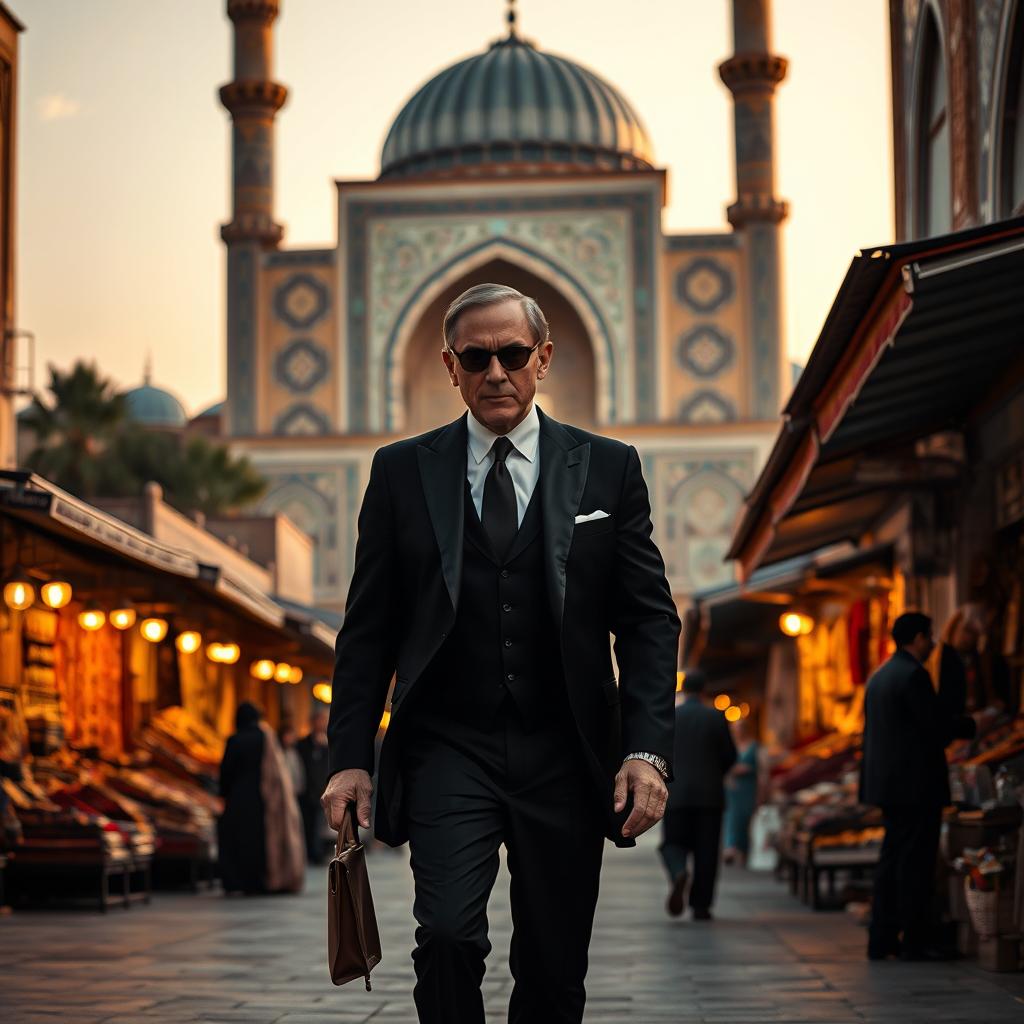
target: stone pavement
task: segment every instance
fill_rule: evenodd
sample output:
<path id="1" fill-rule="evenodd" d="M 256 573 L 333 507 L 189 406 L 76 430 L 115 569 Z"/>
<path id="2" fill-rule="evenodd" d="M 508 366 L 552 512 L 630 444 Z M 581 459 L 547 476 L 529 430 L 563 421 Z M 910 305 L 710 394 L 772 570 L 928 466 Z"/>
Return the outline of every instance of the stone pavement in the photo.
<path id="1" fill-rule="evenodd" d="M 250 1024 L 319 1024 L 372 1021 L 376 1024 L 410 1024 L 415 1021 L 411 997 L 411 886 L 405 854 L 374 850 L 370 863 L 386 957 L 373 974 L 374 990 L 366 994 L 360 981 L 336 990 L 330 985 L 324 962 L 324 901 L 318 879 L 310 878 L 304 896 L 228 900 L 214 894 L 157 896 L 153 904 L 99 915 L 90 910 L 22 912 L 0 920 L 0 1020 L 7 1024 L 146 1024 L 150 1022 L 232 1021 Z M 662 912 L 664 893 L 653 837 L 645 837 L 639 850 L 607 852 L 589 979 L 588 1022 L 652 1024 L 756 1024 L 762 1022 L 993 1024 L 1024 1020 L 1024 975 L 990 975 L 968 965 L 869 964 L 863 957 L 864 933 L 844 914 L 811 913 L 793 900 L 785 888 L 762 875 L 728 871 L 721 886 L 718 919 L 710 924 L 668 920 Z M 503 870 L 491 909 L 492 954 L 485 983 L 488 1021 L 504 1021 L 510 986 L 506 959 L 510 930 Z"/>

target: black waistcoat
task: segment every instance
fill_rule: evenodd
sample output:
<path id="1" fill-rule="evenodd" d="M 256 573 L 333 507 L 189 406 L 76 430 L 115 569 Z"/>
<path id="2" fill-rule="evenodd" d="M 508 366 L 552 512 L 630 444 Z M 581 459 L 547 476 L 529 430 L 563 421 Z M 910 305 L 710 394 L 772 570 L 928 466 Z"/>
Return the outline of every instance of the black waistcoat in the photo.
<path id="1" fill-rule="evenodd" d="M 511 699 L 529 728 L 562 716 L 567 704 L 558 638 L 546 591 L 543 558 L 543 530 L 539 486 L 535 490 L 516 538 L 504 560 L 496 559 L 478 517 L 467 482 L 465 490 L 465 520 L 462 576 L 456 620 L 450 634 L 425 672 L 422 683 L 430 701 L 445 708 L 445 712 L 479 724 L 490 724 Z"/>

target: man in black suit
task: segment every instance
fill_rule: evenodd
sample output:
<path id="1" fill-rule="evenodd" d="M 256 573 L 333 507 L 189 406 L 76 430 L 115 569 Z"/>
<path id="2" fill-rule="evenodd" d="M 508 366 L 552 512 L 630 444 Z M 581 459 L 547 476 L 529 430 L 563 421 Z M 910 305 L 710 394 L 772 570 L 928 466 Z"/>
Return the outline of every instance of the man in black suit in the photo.
<path id="1" fill-rule="evenodd" d="M 722 819 L 725 801 L 723 778 L 736 761 L 737 751 L 724 715 L 704 702 L 705 676 L 700 670 L 691 669 L 686 672 L 683 683 L 683 700 L 677 705 L 673 768 L 675 777 L 669 787 L 669 797 L 663 821 L 663 841 L 659 849 L 672 885 L 666 906 L 670 916 L 678 916 L 683 912 L 689 879 L 688 859 L 693 858 L 693 876 L 688 899 L 695 920 L 710 920 L 719 859 Z"/>
<path id="2" fill-rule="evenodd" d="M 933 959 L 938 955 L 932 946 L 930 914 L 942 810 L 951 801 L 944 748 L 957 736 L 973 735 L 972 720 L 950 715 L 943 707 L 924 665 L 934 647 L 931 618 L 917 611 L 899 615 L 891 629 L 897 652 L 868 679 L 865 700 L 865 723 L 860 788 L 860 802 L 882 808 L 885 836 L 874 880 L 873 902 L 867 956 L 877 961 L 897 954 L 907 960 Z"/>
<path id="3" fill-rule="evenodd" d="M 329 736 L 331 777 L 322 802 L 335 829 L 352 802 L 364 828 L 369 824 L 373 743 L 393 672 L 390 725 L 380 753 L 375 833 L 391 846 L 409 840 L 415 885 L 417 1008 L 421 1022 L 483 1024 L 480 985 L 488 952 L 486 906 L 504 843 L 512 879 L 511 1022 L 580 1022 L 584 1010 L 587 954 L 598 889 L 603 837 L 628 846 L 663 815 L 672 751 L 672 710 L 679 622 L 652 532 L 648 495 L 634 448 L 554 421 L 535 407 L 536 385 L 549 372 L 552 350 L 546 321 L 535 301 L 504 285 L 471 287 L 451 304 L 444 319 L 442 359 L 470 412 L 451 424 L 376 452 L 359 520 L 359 537 L 344 624 L 338 638 Z M 609 635 L 614 634 L 619 683 L 612 670 Z"/>

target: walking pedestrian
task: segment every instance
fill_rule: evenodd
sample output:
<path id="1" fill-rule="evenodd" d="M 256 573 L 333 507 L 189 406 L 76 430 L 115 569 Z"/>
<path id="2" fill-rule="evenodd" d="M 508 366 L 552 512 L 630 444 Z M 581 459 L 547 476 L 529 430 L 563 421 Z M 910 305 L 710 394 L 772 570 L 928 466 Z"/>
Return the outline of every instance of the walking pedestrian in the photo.
<path id="1" fill-rule="evenodd" d="M 583 1019 L 588 948 L 597 896 L 604 837 L 627 846 L 662 817 L 672 748 L 672 714 L 679 622 L 652 532 L 648 497 L 637 452 L 626 444 L 551 420 L 534 403 L 537 385 L 550 371 L 553 348 L 546 319 L 536 301 L 507 286 L 481 283 L 456 298 L 444 316 L 442 360 L 469 411 L 451 424 L 377 451 L 363 502 L 352 582 L 338 643 L 329 734 L 331 778 L 323 802 L 335 829 L 353 802 L 362 826 L 369 825 L 374 743 L 392 673 L 398 671 L 389 724 L 380 750 L 375 835 L 392 846 L 409 840 L 415 888 L 415 1000 L 420 1022 L 480 1024 L 486 1019 L 480 987 L 488 951 L 486 909 L 504 843 L 512 879 L 511 1024 L 576 1024 Z M 614 633 L 619 682 L 612 671 L 609 635 Z"/>
<path id="2" fill-rule="evenodd" d="M 723 858 L 726 863 L 746 864 L 750 845 L 750 823 L 757 805 L 759 777 L 759 758 L 760 746 L 755 736 L 751 718 L 739 718 L 731 727 L 738 753 L 737 761 L 728 772 L 726 779 L 725 846 Z"/>
<path id="3" fill-rule="evenodd" d="M 303 821 L 307 859 L 312 864 L 323 864 L 327 848 L 325 832 L 327 826 L 324 811 L 320 804 L 329 776 L 327 725 L 330 711 L 326 705 L 317 704 L 312 713 L 309 733 L 298 742 L 297 751 L 304 767 L 304 787 L 300 800 L 300 805 Z"/>
<path id="4" fill-rule="evenodd" d="M 860 788 L 860 802 L 882 808 L 885 835 L 875 876 L 867 955 L 874 961 L 897 955 L 906 960 L 942 959 L 932 940 L 931 908 L 942 809 L 951 801 L 944 748 L 958 735 L 972 735 L 974 722 L 964 717 L 951 715 L 939 698 L 924 665 L 934 648 L 932 620 L 921 612 L 908 612 L 896 618 L 891 634 L 898 650 L 868 680 L 865 698 L 865 723 Z"/>
<path id="5" fill-rule="evenodd" d="M 663 841 L 659 850 L 671 883 L 666 909 L 671 916 L 680 916 L 685 908 L 687 887 L 694 920 L 710 920 L 719 860 L 725 794 L 723 780 L 736 761 L 737 751 L 725 716 L 704 702 L 705 676 L 700 670 L 690 669 L 685 674 L 681 699 L 677 704 L 675 718 L 674 780 L 670 783 L 668 803 L 663 823 Z M 692 857 L 692 881 L 689 864 Z"/>
<path id="6" fill-rule="evenodd" d="M 262 720 L 262 710 L 248 702 L 242 702 L 236 711 L 236 732 L 228 739 L 220 769 L 220 791 L 224 801 L 224 810 L 218 824 L 219 853 L 222 884 L 226 893 L 294 892 L 301 888 L 303 875 L 302 843 L 298 809 L 291 778 L 275 734 Z"/>

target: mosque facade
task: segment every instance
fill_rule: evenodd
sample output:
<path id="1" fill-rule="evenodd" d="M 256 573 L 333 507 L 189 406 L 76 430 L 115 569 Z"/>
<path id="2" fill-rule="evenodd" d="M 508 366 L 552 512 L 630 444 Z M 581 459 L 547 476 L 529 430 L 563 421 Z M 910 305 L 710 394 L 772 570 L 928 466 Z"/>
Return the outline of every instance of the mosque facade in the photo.
<path id="1" fill-rule="evenodd" d="M 667 180 L 641 118 L 621 92 L 598 74 L 521 36 L 512 8 L 507 32 L 486 49 L 441 71 L 413 93 L 387 132 L 376 180 L 337 181 L 336 246 L 316 249 L 288 248 L 274 216 L 274 121 L 288 93 L 273 77 L 273 34 L 281 0 L 227 0 L 234 31 L 234 78 L 219 93 L 232 119 L 232 218 L 221 230 L 227 253 L 227 392 L 219 430 L 270 481 L 261 512 L 284 512 L 316 540 L 316 603 L 342 609 L 352 568 L 358 509 L 373 453 L 382 444 L 441 425 L 462 410 L 439 359 L 441 317 L 452 298 L 476 282 L 499 280 L 536 297 L 549 318 L 555 347 L 553 372 L 540 388 L 539 403 L 552 416 L 633 443 L 641 457 L 651 493 L 655 529 L 677 600 L 730 577 L 723 559 L 737 512 L 771 445 L 787 378 L 781 323 L 779 233 L 787 211 L 775 194 L 773 96 L 787 65 L 770 47 L 770 0 L 732 0 L 735 52 L 718 70 L 734 98 L 736 178 L 727 231 L 669 234 L 661 226 Z"/>

